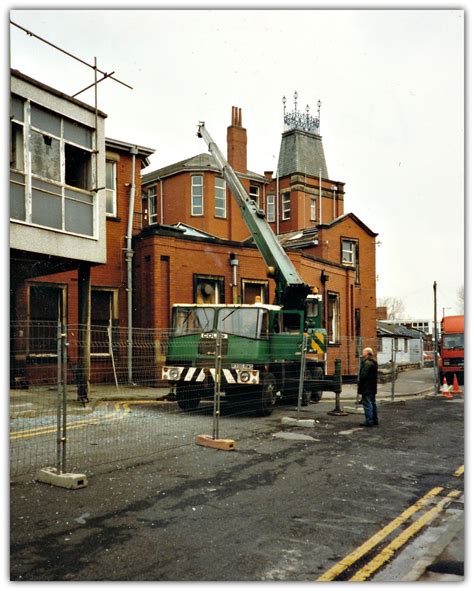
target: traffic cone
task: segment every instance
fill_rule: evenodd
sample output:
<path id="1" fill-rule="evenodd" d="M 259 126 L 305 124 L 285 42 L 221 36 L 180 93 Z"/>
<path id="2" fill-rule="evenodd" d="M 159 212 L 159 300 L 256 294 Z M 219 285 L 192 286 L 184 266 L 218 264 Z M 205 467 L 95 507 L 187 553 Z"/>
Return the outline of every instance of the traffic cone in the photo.
<path id="1" fill-rule="evenodd" d="M 446 377 L 443 378 L 443 383 L 441 388 L 442 396 L 448 399 L 452 399 L 453 397 L 448 387 Z"/>
<path id="2" fill-rule="evenodd" d="M 452 391 L 454 394 L 458 394 L 462 393 L 462 390 L 460 389 L 458 381 L 457 376 L 458 375 L 454 374 L 453 383 L 453 387 Z"/>

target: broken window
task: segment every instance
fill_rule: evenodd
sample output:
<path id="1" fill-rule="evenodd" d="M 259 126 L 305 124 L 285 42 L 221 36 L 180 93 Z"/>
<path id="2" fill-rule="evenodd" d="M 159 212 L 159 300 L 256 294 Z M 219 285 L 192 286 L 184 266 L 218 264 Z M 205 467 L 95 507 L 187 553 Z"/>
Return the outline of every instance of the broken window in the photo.
<path id="1" fill-rule="evenodd" d="M 335 344 L 339 343 L 340 339 L 340 317 L 339 294 L 329 292 L 327 298 L 327 328 L 328 342 L 331 344 Z"/>
<path id="2" fill-rule="evenodd" d="M 57 336 L 58 322 L 62 322 L 63 318 L 64 300 L 65 288 L 62 286 L 56 287 L 45 285 L 30 286 L 29 293 L 29 317 L 30 321 L 29 336 L 29 354 L 33 355 L 48 356 L 57 355 L 58 340 Z"/>
<path id="3" fill-rule="evenodd" d="M 260 207 L 260 191 L 259 186 L 255 185 L 250 185 L 249 194 L 250 199 L 252 199 L 256 204 L 259 209 Z"/>
<path id="4" fill-rule="evenodd" d="M 93 129 L 58 114 L 34 103 L 12 96 L 11 102 L 10 199 L 10 218 L 58 230 L 93 236 L 95 231 L 94 208 L 94 197 L 91 192 L 92 184 L 92 158 Z M 29 155 L 31 175 L 31 192 L 26 191 L 25 155 Z M 25 105 L 29 106 L 30 117 L 23 116 L 27 112 Z"/>
<path id="5" fill-rule="evenodd" d="M 112 328 L 113 316 L 113 300 L 114 292 L 110 290 L 91 289 L 91 354 L 110 354 L 110 346 L 111 334 L 108 330 Z"/>
<path id="6" fill-rule="evenodd" d="M 224 303 L 224 278 L 222 277 L 194 275 L 194 302 L 198 304 L 215 304 Z"/>
<path id="7" fill-rule="evenodd" d="M 267 303 L 269 298 L 268 297 L 268 282 L 266 281 L 250 280 L 242 279 L 242 303 L 247 304 L 254 304 L 258 301 L 262 303 Z"/>
<path id="8" fill-rule="evenodd" d="M 32 174 L 40 177 L 59 182 L 61 181 L 60 152 L 60 141 L 46 134 L 32 130 L 30 136 L 31 164 L 31 168 Z"/>

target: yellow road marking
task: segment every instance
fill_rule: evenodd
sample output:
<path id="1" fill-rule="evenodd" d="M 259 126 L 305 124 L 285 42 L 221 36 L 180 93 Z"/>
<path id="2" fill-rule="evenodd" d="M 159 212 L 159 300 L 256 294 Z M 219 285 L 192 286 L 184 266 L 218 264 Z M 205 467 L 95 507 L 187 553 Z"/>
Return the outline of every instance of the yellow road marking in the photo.
<path id="1" fill-rule="evenodd" d="M 353 564 L 378 544 L 393 531 L 396 529 L 415 513 L 443 490 L 443 487 L 435 487 L 408 508 L 368 540 L 319 577 L 316 581 L 331 581 L 337 576 Z"/>
<path id="2" fill-rule="evenodd" d="M 459 467 L 453 474 L 454 477 L 459 477 L 464 474 L 464 465 L 463 465 Z"/>
<path id="3" fill-rule="evenodd" d="M 389 544 L 376 556 L 353 576 L 349 581 L 363 581 L 367 579 L 395 554 L 395 552 L 408 542 L 410 538 L 420 531 L 426 525 L 434 519 L 453 499 L 461 494 L 461 491 L 453 490 L 443 499 L 406 529 Z"/>
<path id="4" fill-rule="evenodd" d="M 15 431 L 10 434 L 10 439 L 12 440 L 23 439 L 53 433 L 57 431 L 57 425 L 47 427 L 42 427 L 34 429 Z M 67 422 L 66 430 L 74 429 L 98 424 L 104 420 L 114 421 L 122 418 L 114 413 L 111 413 L 102 417 L 68 423 Z"/>

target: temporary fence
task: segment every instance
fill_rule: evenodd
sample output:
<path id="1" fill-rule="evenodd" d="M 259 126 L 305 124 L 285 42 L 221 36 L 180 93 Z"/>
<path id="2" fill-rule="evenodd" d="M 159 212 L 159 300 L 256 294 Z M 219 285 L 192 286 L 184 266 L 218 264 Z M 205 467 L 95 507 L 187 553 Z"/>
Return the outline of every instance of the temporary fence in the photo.
<path id="1" fill-rule="evenodd" d="M 50 465 L 60 472 L 89 471 L 105 464 L 141 458 L 167 450 L 193 445 L 198 435 L 208 434 L 214 438 L 224 437 L 238 440 L 246 417 L 271 414 L 275 398 L 292 405 L 299 411 L 301 407 L 319 399 L 322 374 L 317 371 L 311 354 L 306 355 L 305 342 L 297 335 L 282 335 L 278 345 L 284 350 L 294 347 L 294 359 L 280 363 L 273 373 L 254 370 L 249 362 L 256 354 L 255 342 L 249 339 L 241 363 L 223 366 L 222 361 L 228 353 L 229 341 L 219 332 L 214 340 L 199 342 L 201 360 L 192 365 L 183 363 L 188 345 L 185 338 L 174 352 L 173 362 L 166 364 L 170 332 L 133 328 L 131 344 L 128 329 L 114 326 L 92 326 L 89 332 L 84 326 L 26 322 L 11 324 L 10 462 L 12 479 Z M 373 346 L 366 341 L 351 338 L 339 343 L 341 373 L 357 375 L 359 354 L 362 346 Z M 326 374 L 334 374 L 335 354 L 326 358 Z M 324 388 L 335 392 L 333 383 L 329 380 Z M 83 355 L 86 347 L 90 347 L 90 356 Z M 284 381 L 287 386 L 283 392 L 279 385 Z"/>

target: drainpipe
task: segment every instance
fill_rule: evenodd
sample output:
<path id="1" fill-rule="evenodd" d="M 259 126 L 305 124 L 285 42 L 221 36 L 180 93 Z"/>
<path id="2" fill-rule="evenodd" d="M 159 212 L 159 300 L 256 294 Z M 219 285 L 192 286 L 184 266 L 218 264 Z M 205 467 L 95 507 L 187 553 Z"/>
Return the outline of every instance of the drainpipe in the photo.
<path id="1" fill-rule="evenodd" d="M 163 182 L 161 178 L 160 179 L 160 213 L 161 225 L 165 224 L 164 223 L 163 201 Z"/>
<path id="2" fill-rule="evenodd" d="M 129 213 L 128 226 L 126 240 L 126 248 L 125 252 L 127 271 L 127 299 L 128 321 L 128 337 L 127 341 L 128 361 L 128 382 L 131 386 L 133 383 L 132 367 L 133 345 L 133 309 L 132 262 L 133 256 L 132 243 L 133 221 L 135 194 L 136 185 L 135 184 L 135 178 L 136 156 L 138 152 L 136 145 L 129 150 L 132 155 L 132 178 L 130 188 Z"/>

